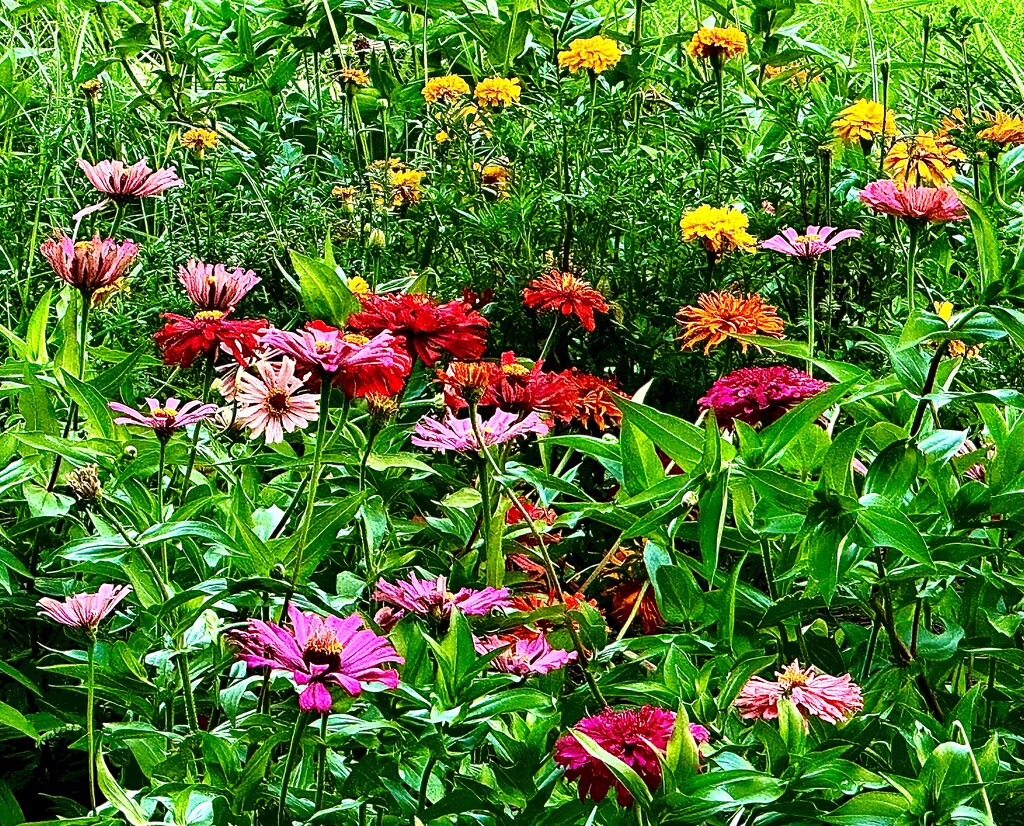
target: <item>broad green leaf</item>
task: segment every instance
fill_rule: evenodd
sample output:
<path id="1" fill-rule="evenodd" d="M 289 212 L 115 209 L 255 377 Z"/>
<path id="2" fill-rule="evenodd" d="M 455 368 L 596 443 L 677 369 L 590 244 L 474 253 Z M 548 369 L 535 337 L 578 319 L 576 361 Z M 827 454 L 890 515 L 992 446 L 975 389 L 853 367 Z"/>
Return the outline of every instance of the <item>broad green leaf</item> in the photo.
<path id="1" fill-rule="evenodd" d="M 351 314 L 359 311 L 361 306 L 358 300 L 351 292 L 335 268 L 323 260 L 309 257 L 292 250 L 290 253 L 292 264 L 298 275 L 303 306 L 310 317 L 322 320 L 337 327 L 343 327 Z"/>
<path id="2" fill-rule="evenodd" d="M 149 820 L 142 808 L 127 793 L 117 782 L 106 763 L 101 748 L 95 754 L 96 764 L 96 781 L 103 794 L 117 810 L 121 812 L 132 826 L 148 826 Z"/>
<path id="3" fill-rule="evenodd" d="M 16 709 L 6 703 L 0 702 L 0 726 L 17 731 L 25 736 L 37 741 L 39 740 L 40 736 L 38 732 L 29 720 Z"/>
<path id="4" fill-rule="evenodd" d="M 659 411 L 645 405 L 636 403 L 624 397 L 618 397 L 617 402 L 623 413 L 623 419 L 645 434 L 659 448 L 686 472 L 692 471 L 701 461 L 705 441 L 705 437 L 700 428 L 682 419 Z"/>

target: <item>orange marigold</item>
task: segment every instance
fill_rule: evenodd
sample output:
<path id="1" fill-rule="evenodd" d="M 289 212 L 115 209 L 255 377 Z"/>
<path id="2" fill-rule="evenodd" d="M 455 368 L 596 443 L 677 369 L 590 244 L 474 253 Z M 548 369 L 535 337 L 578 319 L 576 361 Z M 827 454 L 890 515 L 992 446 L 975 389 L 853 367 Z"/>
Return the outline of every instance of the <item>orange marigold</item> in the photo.
<path id="1" fill-rule="evenodd" d="M 978 138 L 995 142 L 1004 146 L 1024 144 L 1024 119 L 1010 116 L 999 110 L 995 115 L 992 125 L 984 129 L 978 133 Z"/>
<path id="2" fill-rule="evenodd" d="M 422 198 L 422 188 L 421 183 L 426 174 L 424 171 L 408 169 L 391 172 L 388 177 L 388 183 L 391 193 L 393 206 L 397 207 L 402 205 L 418 203 Z"/>
<path id="3" fill-rule="evenodd" d="M 367 73 L 361 69 L 343 68 L 337 72 L 336 78 L 340 84 L 355 87 L 365 87 L 370 85 L 370 79 Z"/>
<path id="4" fill-rule="evenodd" d="M 691 243 L 698 241 L 709 251 L 717 255 L 737 249 L 752 252 L 756 247 L 757 240 L 747 232 L 748 219 L 741 211 L 727 207 L 719 208 L 704 205 L 685 213 L 679 221 L 684 241 Z"/>
<path id="5" fill-rule="evenodd" d="M 598 74 L 616 65 L 623 55 L 615 41 L 599 35 L 594 37 L 574 40 L 570 43 L 568 49 L 559 53 L 558 60 L 561 67 L 567 68 L 573 73 L 586 69 Z"/>
<path id="6" fill-rule="evenodd" d="M 474 95 L 478 105 L 497 108 L 509 105 L 519 101 L 521 94 L 520 81 L 516 78 L 508 79 L 497 77 L 482 80 L 475 88 Z"/>
<path id="7" fill-rule="evenodd" d="M 427 103 L 431 104 L 439 102 L 450 103 L 470 94 L 470 88 L 465 80 L 455 74 L 431 79 L 427 81 L 422 91 L 423 96 Z"/>
<path id="8" fill-rule="evenodd" d="M 742 56 L 747 50 L 747 43 L 746 38 L 742 31 L 734 27 L 702 27 L 694 35 L 687 47 L 687 52 L 691 58 L 695 59 L 716 61 L 720 62 Z"/>
<path id="9" fill-rule="evenodd" d="M 956 175 L 955 161 L 967 159 L 963 152 L 945 137 L 936 137 L 932 132 L 920 132 L 916 136 L 906 137 L 894 143 L 887 153 L 883 163 L 884 169 L 898 185 L 925 186 L 942 187 L 952 180 Z"/>
<path id="10" fill-rule="evenodd" d="M 686 306 L 680 309 L 676 317 L 683 330 L 680 338 L 683 349 L 691 349 L 704 342 L 704 353 L 708 354 L 712 348 L 731 338 L 758 334 L 779 338 L 783 338 L 783 323 L 777 313 L 777 309 L 756 294 L 747 297 L 730 293 L 716 291 L 699 295 L 696 306 Z M 747 351 L 747 343 L 741 342 L 742 351 Z"/>
<path id="11" fill-rule="evenodd" d="M 847 143 L 862 142 L 869 143 L 883 133 L 883 113 L 884 111 L 884 133 L 888 136 L 895 136 L 897 132 L 894 110 L 884 108 L 881 103 L 860 99 L 841 111 L 832 124 L 834 132 L 840 139 Z"/>

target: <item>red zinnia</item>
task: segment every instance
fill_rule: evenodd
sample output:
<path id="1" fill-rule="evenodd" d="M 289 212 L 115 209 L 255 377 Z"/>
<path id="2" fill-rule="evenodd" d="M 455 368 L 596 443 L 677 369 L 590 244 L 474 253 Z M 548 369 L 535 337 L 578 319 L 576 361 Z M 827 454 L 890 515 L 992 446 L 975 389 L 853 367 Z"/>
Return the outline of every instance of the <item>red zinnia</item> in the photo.
<path id="1" fill-rule="evenodd" d="M 736 419 L 753 426 L 767 425 L 775 421 L 801 402 L 828 388 L 828 383 L 815 379 L 803 371 L 785 366 L 740 368 L 717 380 L 698 403 L 703 407 L 713 409 L 719 425 L 730 427 Z"/>
<path id="2" fill-rule="evenodd" d="M 257 336 L 268 326 L 265 319 L 227 319 L 227 313 L 219 311 L 201 311 L 191 318 L 169 313 L 160 314 L 168 323 L 154 335 L 154 340 L 161 350 L 165 363 L 178 365 L 184 368 L 189 367 L 199 355 L 213 353 L 220 347 L 231 354 L 243 368 L 257 347 Z"/>
<path id="3" fill-rule="evenodd" d="M 370 336 L 389 330 L 396 338 L 403 338 L 410 355 L 418 357 L 430 368 L 446 353 L 460 360 L 478 360 L 486 348 L 486 328 L 490 322 L 464 302 L 457 300 L 441 303 L 425 295 L 401 294 L 367 294 L 359 296 L 364 310 L 351 316 L 349 322 L 352 328 Z"/>
<path id="4" fill-rule="evenodd" d="M 613 382 L 582 372 L 575 368 L 571 368 L 560 374 L 573 385 L 576 391 L 575 405 L 575 416 L 585 428 L 592 424 L 602 431 L 610 427 L 618 426 L 622 418 L 622 414 L 615 401 L 615 394 L 619 392 L 617 385 Z"/>
<path id="5" fill-rule="evenodd" d="M 523 510 L 544 539 L 545 544 L 553 544 L 561 541 L 561 533 L 556 531 L 548 534 L 547 530 L 557 519 L 557 514 L 553 509 L 541 507 L 520 496 L 518 500 L 521 507 L 510 507 L 506 513 L 506 526 L 526 526 Z M 526 532 L 516 537 L 516 541 L 523 546 L 530 547 L 538 546 L 538 542 L 532 531 L 527 528 Z"/>
<path id="6" fill-rule="evenodd" d="M 480 362 L 479 378 L 483 380 L 485 368 L 490 384 L 480 396 L 478 403 L 481 408 L 496 407 L 507 412 L 527 414 L 534 412 L 555 417 L 567 422 L 574 417 L 577 393 L 574 383 L 561 373 L 545 372 L 542 368 L 543 362 L 537 362 L 530 368 L 520 363 L 512 351 L 503 353 L 499 364 Z M 439 372 L 438 376 L 444 388 L 445 404 L 454 412 L 467 407 L 463 392 L 464 382 L 463 369 L 455 362 L 446 372 Z"/>
<path id="7" fill-rule="evenodd" d="M 589 332 L 595 329 L 594 312 L 607 313 L 608 307 L 604 296 L 587 281 L 579 278 L 573 274 L 555 269 L 532 281 L 523 291 L 524 301 L 527 306 L 542 311 L 560 311 L 562 315 L 576 315 L 585 329 Z"/>

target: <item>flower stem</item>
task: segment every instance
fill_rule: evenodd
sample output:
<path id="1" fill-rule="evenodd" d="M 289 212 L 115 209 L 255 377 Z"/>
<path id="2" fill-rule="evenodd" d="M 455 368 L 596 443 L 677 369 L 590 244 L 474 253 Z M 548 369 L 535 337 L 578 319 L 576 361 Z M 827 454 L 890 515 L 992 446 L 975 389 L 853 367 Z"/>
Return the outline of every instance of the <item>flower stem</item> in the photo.
<path id="1" fill-rule="evenodd" d="M 198 719 L 193 691 L 192 690 L 190 668 L 187 653 L 184 649 L 184 634 L 177 639 L 183 650 L 178 653 L 178 660 L 181 677 L 187 725 L 191 733 L 198 730 Z"/>
<path id="2" fill-rule="evenodd" d="M 203 426 L 203 421 L 198 421 L 194 427 L 190 451 L 180 496 L 182 502 L 188 492 L 191 477 L 197 455 L 200 434 Z M 214 365 L 217 350 L 212 350 L 207 357 L 204 372 L 202 400 L 205 405 L 208 401 L 210 390 L 212 385 Z"/>
<path id="3" fill-rule="evenodd" d="M 86 725 L 88 745 L 88 775 L 90 806 L 90 815 L 95 814 L 97 807 L 96 784 L 96 755 L 94 725 L 95 684 L 95 647 L 96 643 L 95 632 L 91 632 L 90 637 L 87 658 L 87 688 Z"/>
<path id="4" fill-rule="evenodd" d="M 906 279 L 907 285 L 907 300 L 910 315 L 916 310 L 916 274 L 915 270 L 920 228 L 916 222 L 910 221 L 908 225 L 908 245 Z"/>
<path id="5" fill-rule="evenodd" d="M 87 362 L 88 342 L 88 323 L 90 315 L 92 297 L 91 293 L 81 292 L 81 299 L 83 303 L 81 315 L 80 344 L 80 359 L 78 373 L 78 378 L 80 381 L 84 380 Z"/>
<path id="6" fill-rule="evenodd" d="M 159 438 L 159 455 L 157 481 L 158 520 L 161 524 L 164 520 L 164 479 L 167 442 L 165 438 Z M 163 582 L 170 583 L 169 561 L 165 543 L 161 543 L 160 550 Z"/>
<path id="7" fill-rule="evenodd" d="M 317 762 L 316 783 L 316 789 L 314 811 L 320 811 L 323 804 L 324 791 L 326 776 L 327 748 L 326 740 L 328 724 L 328 713 L 324 712 L 321 717 L 320 734 L 321 743 L 319 745 Z"/>
<path id="8" fill-rule="evenodd" d="M 806 264 L 807 270 L 807 309 L 808 313 L 807 328 L 808 358 L 806 362 L 806 372 L 813 377 L 813 361 L 815 349 L 816 332 L 815 323 L 816 303 L 815 299 L 816 291 L 816 276 L 819 260 L 815 258 Z"/>
<path id="9" fill-rule="evenodd" d="M 290 777 L 294 769 L 299 756 L 302 734 L 310 716 L 310 712 L 300 712 L 294 726 L 290 742 L 281 783 L 281 790 L 278 805 L 278 826 L 285 826 L 286 801 L 290 783 Z"/>
<path id="10" fill-rule="evenodd" d="M 538 361 L 544 361 L 550 349 L 553 342 L 556 330 L 558 326 L 560 315 L 556 313 L 554 316 L 554 321 L 540 353 Z"/>
<path id="11" fill-rule="evenodd" d="M 417 803 L 417 815 L 421 818 L 428 801 L 428 797 L 429 781 L 432 775 L 433 770 L 437 762 L 437 757 L 431 754 L 425 766 L 419 787 Z"/>
<path id="12" fill-rule="evenodd" d="M 722 178 L 722 157 L 724 149 L 724 80 L 722 66 L 719 58 L 714 58 L 712 62 L 712 68 L 716 84 L 718 107 L 718 145 L 716 175 L 716 202 L 720 202 L 721 198 Z"/>

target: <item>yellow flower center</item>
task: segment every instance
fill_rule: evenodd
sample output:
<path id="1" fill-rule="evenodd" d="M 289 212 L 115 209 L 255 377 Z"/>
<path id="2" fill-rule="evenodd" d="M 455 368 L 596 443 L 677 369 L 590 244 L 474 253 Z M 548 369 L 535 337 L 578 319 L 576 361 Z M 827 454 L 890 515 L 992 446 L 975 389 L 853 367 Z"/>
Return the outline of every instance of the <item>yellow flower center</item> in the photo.
<path id="1" fill-rule="evenodd" d="M 359 334 L 347 334 L 342 338 L 348 343 L 356 345 L 364 345 L 369 342 L 370 338 Z"/>
<path id="2" fill-rule="evenodd" d="M 505 375 L 514 376 L 523 376 L 528 375 L 529 371 L 525 366 L 517 363 L 513 363 L 511 364 L 503 365 L 502 370 Z"/>
<path id="3" fill-rule="evenodd" d="M 224 313 L 216 310 L 205 310 L 207 311 L 202 311 L 196 314 L 195 319 L 198 321 L 206 322 L 211 321 L 217 321 L 224 317 Z"/>
<path id="4" fill-rule="evenodd" d="M 152 416 L 170 419 L 176 418 L 177 411 L 167 408 L 157 408 L 152 411 Z"/>
<path id="5" fill-rule="evenodd" d="M 211 275 L 206 278 L 206 282 L 208 286 L 214 286 L 216 283 L 216 277 L 213 275 Z"/>
<path id="6" fill-rule="evenodd" d="M 799 236 L 794 239 L 794 243 L 801 243 L 805 244 L 822 240 L 820 235 L 816 234 L 809 234 L 805 235 Z"/>
<path id="7" fill-rule="evenodd" d="M 791 665 L 786 667 L 778 679 L 778 682 L 788 691 L 795 687 L 805 685 L 808 681 L 811 675 Z"/>
<path id="8" fill-rule="evenodd" d="M 284 389 L 276 388 L 267 395 L 266 403 L 269 408 L 276 412 L 282 412 L 287 411 L 290 407 L 289 395 Z"/>

